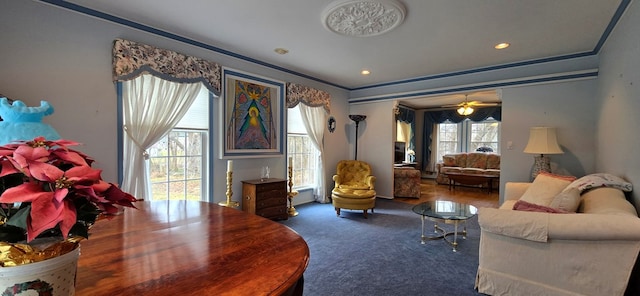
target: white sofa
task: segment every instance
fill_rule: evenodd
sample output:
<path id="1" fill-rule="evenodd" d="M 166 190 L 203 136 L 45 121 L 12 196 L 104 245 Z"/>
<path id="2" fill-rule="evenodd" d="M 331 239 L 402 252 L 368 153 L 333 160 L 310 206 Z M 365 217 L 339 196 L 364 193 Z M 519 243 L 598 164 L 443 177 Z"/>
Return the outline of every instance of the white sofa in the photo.
<path id="1" fill-rule="evenodd" d="M 622 190 L 605 187 L 598 188 L 585 192 L 581 197 L 577 213 L 548 213 L 511 210 L 518 199 L 532 183 L 515 183 L 511 182 L 506 184 L 504 195 L 505 201 L 499 209 L 489 208 L 480 208 L 478 214 L 481 233 L 479 252 L 479 264 L 476 281 L 477 292 L 493 295 L 623 295 L 640 251 L 640 220 L 634 207 L 626 199 Z"/>

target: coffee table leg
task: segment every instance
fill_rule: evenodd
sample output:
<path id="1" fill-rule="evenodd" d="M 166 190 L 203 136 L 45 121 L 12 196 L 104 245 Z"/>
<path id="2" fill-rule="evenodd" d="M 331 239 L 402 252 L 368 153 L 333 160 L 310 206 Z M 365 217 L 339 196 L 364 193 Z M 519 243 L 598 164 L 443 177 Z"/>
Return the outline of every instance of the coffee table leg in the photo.
<path id="1" fill-rule="evenodd" d="M 421 244 L 426 244 L 425 227 L 425 216 L 423 215 L 421 215 L 421 225 L 422 223 L 421 232 Z"/>
<path id="2" fill-rule="evenodd" d="M 467 235 L 466 224 L 466 220 L 465 220 L 461 223 L 463 223 L 463 229 L 462 233 L 463 235 L 463 239 L 465 239 L 466 241 Z"/>
<path id="3" fill-rule="evenodd" d="M 454 239 L 452 244 L 453 248 L 453 252 L 457 252 L 457 243 L 458 227 L 458 223 L 457 219 L 454 223 Z"/>

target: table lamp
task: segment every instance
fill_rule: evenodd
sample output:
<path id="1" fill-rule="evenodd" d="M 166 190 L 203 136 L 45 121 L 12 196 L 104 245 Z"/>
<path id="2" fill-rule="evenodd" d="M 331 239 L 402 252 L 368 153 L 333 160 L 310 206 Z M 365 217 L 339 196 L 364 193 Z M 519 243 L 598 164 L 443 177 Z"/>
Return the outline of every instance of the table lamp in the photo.
<path id="1" fill-rule="evenodd" d="M 525 153 L 536 154 L 532 175 L 531 174 L 532 180 L 541 172 L 551 172 L 549 157 L 544 154 L 562 154 L 563 152 L 557 142 L 556 129 L 552 127 L 531 127 L 529 140 L 524 150 Z"/>

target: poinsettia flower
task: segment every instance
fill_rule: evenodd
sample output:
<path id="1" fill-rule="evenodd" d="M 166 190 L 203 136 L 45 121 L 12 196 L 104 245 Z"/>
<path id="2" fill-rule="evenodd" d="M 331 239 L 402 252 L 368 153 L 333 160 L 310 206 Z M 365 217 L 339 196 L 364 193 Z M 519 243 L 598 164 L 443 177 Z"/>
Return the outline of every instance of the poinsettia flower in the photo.
<path id="1" fill-rule="evenodd" d="M 59 140 L 48 140 L 43 137 L 37 137 L 32 140 L 28 141 L 20 141 L 18 145 L 25 145 L 33 147 L 50 147 L 48 148 L 58 147 L 65 150 L 69 150 L 68 146 L 76 146 L 80 144 L 80 143 L 73 141 L 61 139 Z"/>
<path id="2" fill-rule="evenodd" d="M 34 182 L 28 182 L 15 187 L 8 188 L 0 197 L 0 202 L 5 203 L 31 202 L 31 210 L 27 222 L 27 242 L 31 241 L 44 231 L 52 228 L 59 224 L 63 235 L 66 238 L 71 228 L 76 222 L 76 216 L 74 204 L 68 200 L 64 200 L 58 201 L 55 197 L 55 192 L 43 191 L 41 186 Z"/>
<path id="3" fill-rule="evenodd" d="M 6 158 L 13 164 L 15 168 L 19 170 L 29 177 L 30 177 L 28 167 L 35 163 L 43 163 L 47 161 L 49 156 L 49 152 L 46 148 L 40 147 L 35 148 L 28 146 L 20 146 L 13 152 L 13 156 L 7 156 Z"/>
<path id="4" fill-rule="evenodd" d="M 116 185 L 101 180 L 101 170 L 90 168 L 94 160 L 81 152 L 68 148 L 80 143 L 66 140 L 49 141 L 41 136 L 30 141 L 24 141 L 0 146 L 0 176 L 5 186 L 0 193 L 0 206 L 9 209 L 17 202 L 29 207 L 28 211 L 19 211 L 29 216 L 18 214 L 10 222 L 26 230 L 27 241 L 30 242 L 47 230 L 58 229 L 66 239 L 73 228 L 73 234 L 86 236 L 88 228 L 95 220 L 96 215 L 100 213 L 115 213 L 120 210 L 117 206 L 134 207 L 133 202 L 137 201 L 133 196 L 120 190 Z M 76 225 L 84 226 L 84 230 L 75 229 Z"/>
<path id="5" fill-rule="evenodd" d="M 30 241 L 42 232 L 56 226 L 60 222 L 60 229 L 66 239 L 70 229 L 75 223 L 76 215 L 75 208 L 70 200 L 65 200 L 70 190 L 76 187 L 82 187 L 98 181 L 100 177 L 100 171 L 87 166 L 79 166 L 63 171 L 52 165 L 45 163 L 34 162 L 29 166 L 28 170 L 33 178 L 37 180 L 49 183 L 51 187 L 51 191 L 43 191 L 42 184 L 35 182 L 29 182 L 7 189 L 0 197 L 0 202 L 6 203 L 25 202 L 31 202 L 32 206 L 27 224 L 28 226 L 28 241 Z"/>
<path id="6" fill-rule="evenodd" d="M 0 163 L 0 177 L 4 177 L 4 176 L 16 173 L 19 173 L 20 171 L 16 169 L 14 165 L 8 160 L 1 160 Z"/>
<path id="7" fill-rule="evenodd" d="M 51 150 L 50 149 L 51 157 L 54 161 L 52 164 L 55 164 L 62 159 L 63 162 L 67 162 L 75 165 L 79 165 L 88 166 L 94 160 L 82 154 L 77 151 L 60 149 L 55 149 Z"/>

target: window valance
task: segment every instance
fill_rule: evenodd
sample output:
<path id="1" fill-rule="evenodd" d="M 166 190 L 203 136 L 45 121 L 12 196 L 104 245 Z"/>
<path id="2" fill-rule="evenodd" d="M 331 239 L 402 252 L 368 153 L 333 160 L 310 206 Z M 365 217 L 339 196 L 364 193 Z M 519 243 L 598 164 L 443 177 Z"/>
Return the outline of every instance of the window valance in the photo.
<path id="1" fill-rule="evenodd" d="M 415 110 L 407 108 L 403 106 L 397 106 L 396 113 L 396 120 L 409 123 L 414 123 L 415 119 Z"/>
<path id="2" fill-rule="evenodd" d="M 287 108 L 292 108 L 301 102 L 308 106 L 315 107 L 321 106 L 330 114 L 330 103 L 331 99 L 330 94 L 324 91 L 305 86 L 300 84 L 292 83 L 287 83 L 287 88 L 286 101 Z"/>
<path id="3" fill-rule="evenodd" d="M 425 124 L 443 123 L 448 120 L 454 123 L 458 123 L 468 118 L 473 121 L 482 121 L 490 117 L 498 121 L 501 121 L 501 106 L 496 107 L 474 108 L 474 112 L 467 116 L 463 116 L 457 113 L 456 109 L 433 111 L 424 111 Z"/>
<path id="4" fill-rule="evenodd" d="M 203 82 L 206 87 L 216 95 L 220 95 L 221 83 L 221 67 L 217 63 L 194 57 L 185 55 L 172 51 L 164 49 L 160 49 L 149 45 L 121 39 L 115 39 L 113 49 L 113 77 L 114 81 L 124 81 L 133 79 L 146 72 L 170 81 L 191 83 L 198 82 Z"/>

